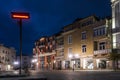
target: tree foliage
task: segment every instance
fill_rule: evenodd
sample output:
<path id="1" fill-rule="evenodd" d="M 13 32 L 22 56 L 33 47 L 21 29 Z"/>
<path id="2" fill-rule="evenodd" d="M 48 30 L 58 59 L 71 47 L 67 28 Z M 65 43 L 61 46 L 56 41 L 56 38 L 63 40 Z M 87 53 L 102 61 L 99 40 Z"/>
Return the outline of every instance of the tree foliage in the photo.
<path id="1" fill-rule="evenodd" d="M 120 60 L 120 53 L 118 53 L 118 50 L 114 49 L 113 48 L 112 53 L 110 53 L 109 59 L 112 60 Z"/>
<path id="2" fill-rule="evenodd" d="M 118 64 L 119 66 L 118 62 L 120 59 L 120 53 L 117 52 L 119 51 L 115 49 L 114 51 L 113 49 L 111 54 L 110 52 L 109 59 L 113 61 L 113 67 L 115 70 L 118 69 Z"/>

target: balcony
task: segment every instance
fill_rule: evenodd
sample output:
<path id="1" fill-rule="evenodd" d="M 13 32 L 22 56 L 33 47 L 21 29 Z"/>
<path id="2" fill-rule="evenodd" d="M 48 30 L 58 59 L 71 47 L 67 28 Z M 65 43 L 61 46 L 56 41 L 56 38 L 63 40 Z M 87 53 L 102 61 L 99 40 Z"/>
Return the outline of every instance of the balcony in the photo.
<path id="1" fill-rule="evenodd" d="M 113 53 L 117 53 L 120 54 L 120 49 L 113 49 L 112 51 Z"/>
<path id="2" fill-rule="evenodd" d="M 59 56 L 55 57 L 55 60 L 63 60 L 64 58 L 64 56 Z"/>
<path id="3" fill-rule="evenodd" d="M 100 50 L 94 51 L 94 53 L 95 55 L 100 54 L 107 54 L 111 52 L 111 49 L 106 49 L 104 50 Z"/>
<path id="4" fill-rule="evenodd" d="M 39 57 L 48 56 L 56 54 L 55 52 L 53 52 L 49 53 L 39 54 Z"/>
<path id="5" fill-rule="evenodd" d="M 39 45 L 39 48 L 41 48 L 45 47 L 45 45 Z"/>
<path id="6" fill-rule="evenodd" d="M 55 49 L 59 50 L 64 48 L 64 45 L 59 45 L 55 47 L 57 48 Z"/>
<path id="7" fill-rule="evenodd" d="M 112 29 L 112 33 L 114 34 L 115 33 L 120 33 L 120 27 L 115 27 L 117 28 Z"/>
<path id="8" fill-rule="evenodd" d="M 113 49 L 120 49 L 120 42 L 113 42 L 113 43 L 112 46 L 113 44 Z"/>

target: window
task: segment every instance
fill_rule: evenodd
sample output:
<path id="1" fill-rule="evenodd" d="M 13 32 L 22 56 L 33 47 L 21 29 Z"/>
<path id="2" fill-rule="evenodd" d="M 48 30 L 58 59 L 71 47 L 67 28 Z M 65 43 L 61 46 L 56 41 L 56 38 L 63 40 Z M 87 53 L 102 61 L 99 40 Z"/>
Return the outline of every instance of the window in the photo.
<path id="1" fill-rule="evenodd" d="M 83 32 L 82 33 L 82 40 L 86 39 L 86 31 L 85 31 Z"/>
<path id="2" fill-rule="evenodd" d="M 72 48 L 68 48 L 68 54 L 72 54 Z"/>
<path id="3" fill-rule="evenodd" d="M 97 36 L 97 30 L 94 30 L 94 36 Z"/>
<path id="4" fill-rule="evenodd" d="M 0 57 L 0 64 L 1 62 L 1 55 Z"/>
<path id="5" fill-rule="evenodd" d="M 101 42 L 100 44 L 99 42 L 99 48 L 100 50 L 104 50 L 105 48 L 105 42 Z"/>
<path id="6" fill-rule="evenodd" d="M 120 5 L 119 7 L 120 4 L 118 3 L 116 3 L 115 8 L 115 23 L 116 27 L 119 27 L 120 23 L 119 22 L 120 17 L 119 19 L 120 11 L 120 7 L 119 9 Z"/>
<path id="7" fill-rule="evenodd" d="M 81 26 L 84 27 L 82 26 L 87 26 L 94 23 L 92 22 L 94 21 L 89 20 L 91 21 L 88 21 L 84 23 L 83 22 Z"/>
<path id="8" fill-rule="evenodd" d="M 96 41 L 94 41 L 94 50 L 98 50 L 98 42 Z"/>
<path id="9" fill-rule="evenodd" d="M 24 56 L 24 60 L 27 60 L 26 56 L 25 58 Z"/>
<path id="10" fill-rule="evenodd" d="M 105 35 L 105 29 L 107 28 L 104 27 L 100 28 L 94 29 L 94 34 L 95 38 L 97 36 Z"/>
<path id="11" fill-rule="evenodd" d="M 3 55 L 2 60 L 4 60 L 4 56 Z"/>
<path id="12" fill-rule="evenodd" d="M 64 56 L 64 49 L 62 49 L 61 52 L 61 56 Z"/>
<path id="13" fill-rule="evenodd" d="M 3 52 L 4 54 L 4 49 Z"/>
<path id="14" fill-rule="evenodd" d="M 72 42 L 72 35 L 69 35 L 68 38 L 68 44 L 71 44 Z"/>
<path id="15" fill-rule="evenodd" d="M 82 45 L 82 52 L 85 53 L 86 51 L 86 45 Z"/>
<path id="16" fill-rule="evenodd" d="M 104 35 L 105 33 L 105 28 L 101 28 L 101 35 Z"/>

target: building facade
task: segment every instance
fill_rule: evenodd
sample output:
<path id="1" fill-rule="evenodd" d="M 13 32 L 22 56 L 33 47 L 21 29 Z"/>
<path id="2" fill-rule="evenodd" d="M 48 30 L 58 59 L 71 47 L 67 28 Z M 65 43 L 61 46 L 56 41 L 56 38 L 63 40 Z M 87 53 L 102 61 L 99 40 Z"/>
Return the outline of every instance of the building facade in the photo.
<path id="1" fill-rule="evenodd" d="M 112 23 L 113 37 L 113 48 L 119 48 L 120 46 L 120 38 L 119 40 L 120 34 L 119 35 L 120 30 L 120 22 L 119 24 L 120 18 L 120 13 L 119 15 L 120 9 L 120 0 L 111 0 L 112 3 L 111 7 L 112 5 Z"/>
<path id="2" fill-rule="evenodd" d="M 113 50 L 117 51 L 118 54 L 120 51 L 120 21 L 119 23 L 120 19 L 120 0 L 111 0 L 112 5 L 111 3 L 112 11 L 112 45 L 113 43 L 112 47 L 113 45 Z M 120 69 L 120 61 L 118 61 L 118 66 Z"/>
<path id="3" fill-rule="evenodd" d="M 55 37 L 53 36 L 49 37 L 42 37 L 38 40 L 35 42 L 35 48 L 33 48 L 34 58 L 38 59 L 37 60 L 36 66 L 37 68 L 42 70 L 45 69 L 54 69 L 55 67 L 54 61 L 55 62 L 54 60 L 56 52 L 55 51 L 55 46 L 56 48 L 55 41 Z"/>
<path id="4" fill-rule="evenodd" d="M 75 69 L 98 69 L 102 68 L 104 69 L 109 67 L 110 68 L 111 68 L 111 64 L 109 60 L 108 59 L 108 55 L 109 55 L 111 51 L 111 47 L 110 40 L 112 40 L 108 38 L 108 32 L 109 32 L 107 27 L 112 27 L 108 24 L 110 24 L 110 20 L 104 19 L 98 19 L 98 18 L 94 16 L 90 16 L 82 19 L 78 19 L 73 23 L 69 25 L 64 27 L 63 30 L 64 31 L 62 35 L 64 36 L 64 51 L 65 61 L 65 65 L 64 65 L 66 69 L 74 68 Z"/>
<path id="5" fill-rule="evenodd" d="M 22 63 L 21 61 L 22 67 L 21 65 L 22 69 L 29 68 L 31 67 L 31 59 L 33 59 L 29 56 L 27 55 L 22 55 Z M 16 60 L 17 64 L 14 64 L 14 69 L 16 69 L 20 67 L 20 56 L 17 56 Z"/>
<path id="6" fill-rule="evenodd" d="M 38 61 L 37 60 L 36 67 L 38 64 L 39 69 L 44 69 L 42 68 L 48 69 L 46 68 L 61 69 L 111 69 L 112 67 L 112 61 L 111 61 L 108 59 L 110 54 L 112 50 L 112 44 L 111 46 L 112 40 L 112 36 L 111 38 L 112 32 L 111 18 L 105 18 L 101 19 L 95 16 L 91 16 L 84 18 L 76 19 L 73 23 L 63 27 L 62 31 L 57 34 L 54 35 L 54 39 L 53 37 L 43 37 L 36 41 L 35 44 L 35 48 L 33 48 L 33 52 Z"/>
<path id="7" fill-rule="evenodd" d="M 5 46 L 2 44 L 0 44 L 0 71 L 5 71 L 12 70 L 14 65 L 13 61 L 14 62 L 16 58 L 16 50 L 14 48 L 10 47 L 10 48 Z"/>
<path id="8" fill-rule="evenodd" d="M 65 65 L 64 67 L 65 63 L 64 50 L 64 38 L 62 34 L 64 32 L 58 32 L 60 33 L 56 34 L 56 49 L 55 62 L 55 69 L 60 69 L 58 70 L 65 69 Z"/>

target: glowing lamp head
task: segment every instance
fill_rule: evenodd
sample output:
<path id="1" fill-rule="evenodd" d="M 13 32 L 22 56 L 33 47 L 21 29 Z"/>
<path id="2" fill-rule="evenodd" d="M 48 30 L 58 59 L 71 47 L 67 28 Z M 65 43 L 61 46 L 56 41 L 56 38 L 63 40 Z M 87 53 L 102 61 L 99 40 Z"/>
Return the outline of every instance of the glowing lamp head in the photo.
<path id="1" fill-rule="evenodd" d="M 71 54 L 67 57 L 72 58 L 72 54 Z"/>
<path id="2" fill-rule="evenodd" d="M 15 19 L 29 19 L 30 18 L 29 13 L 16 12 L 12 12 L 12 18 Z"/>
<path id="3" fill-rule="evenodd" d="M 14 65 L 18 65 L 19 63 L 20 62 L 16 61 L 15 60 Z"/>

